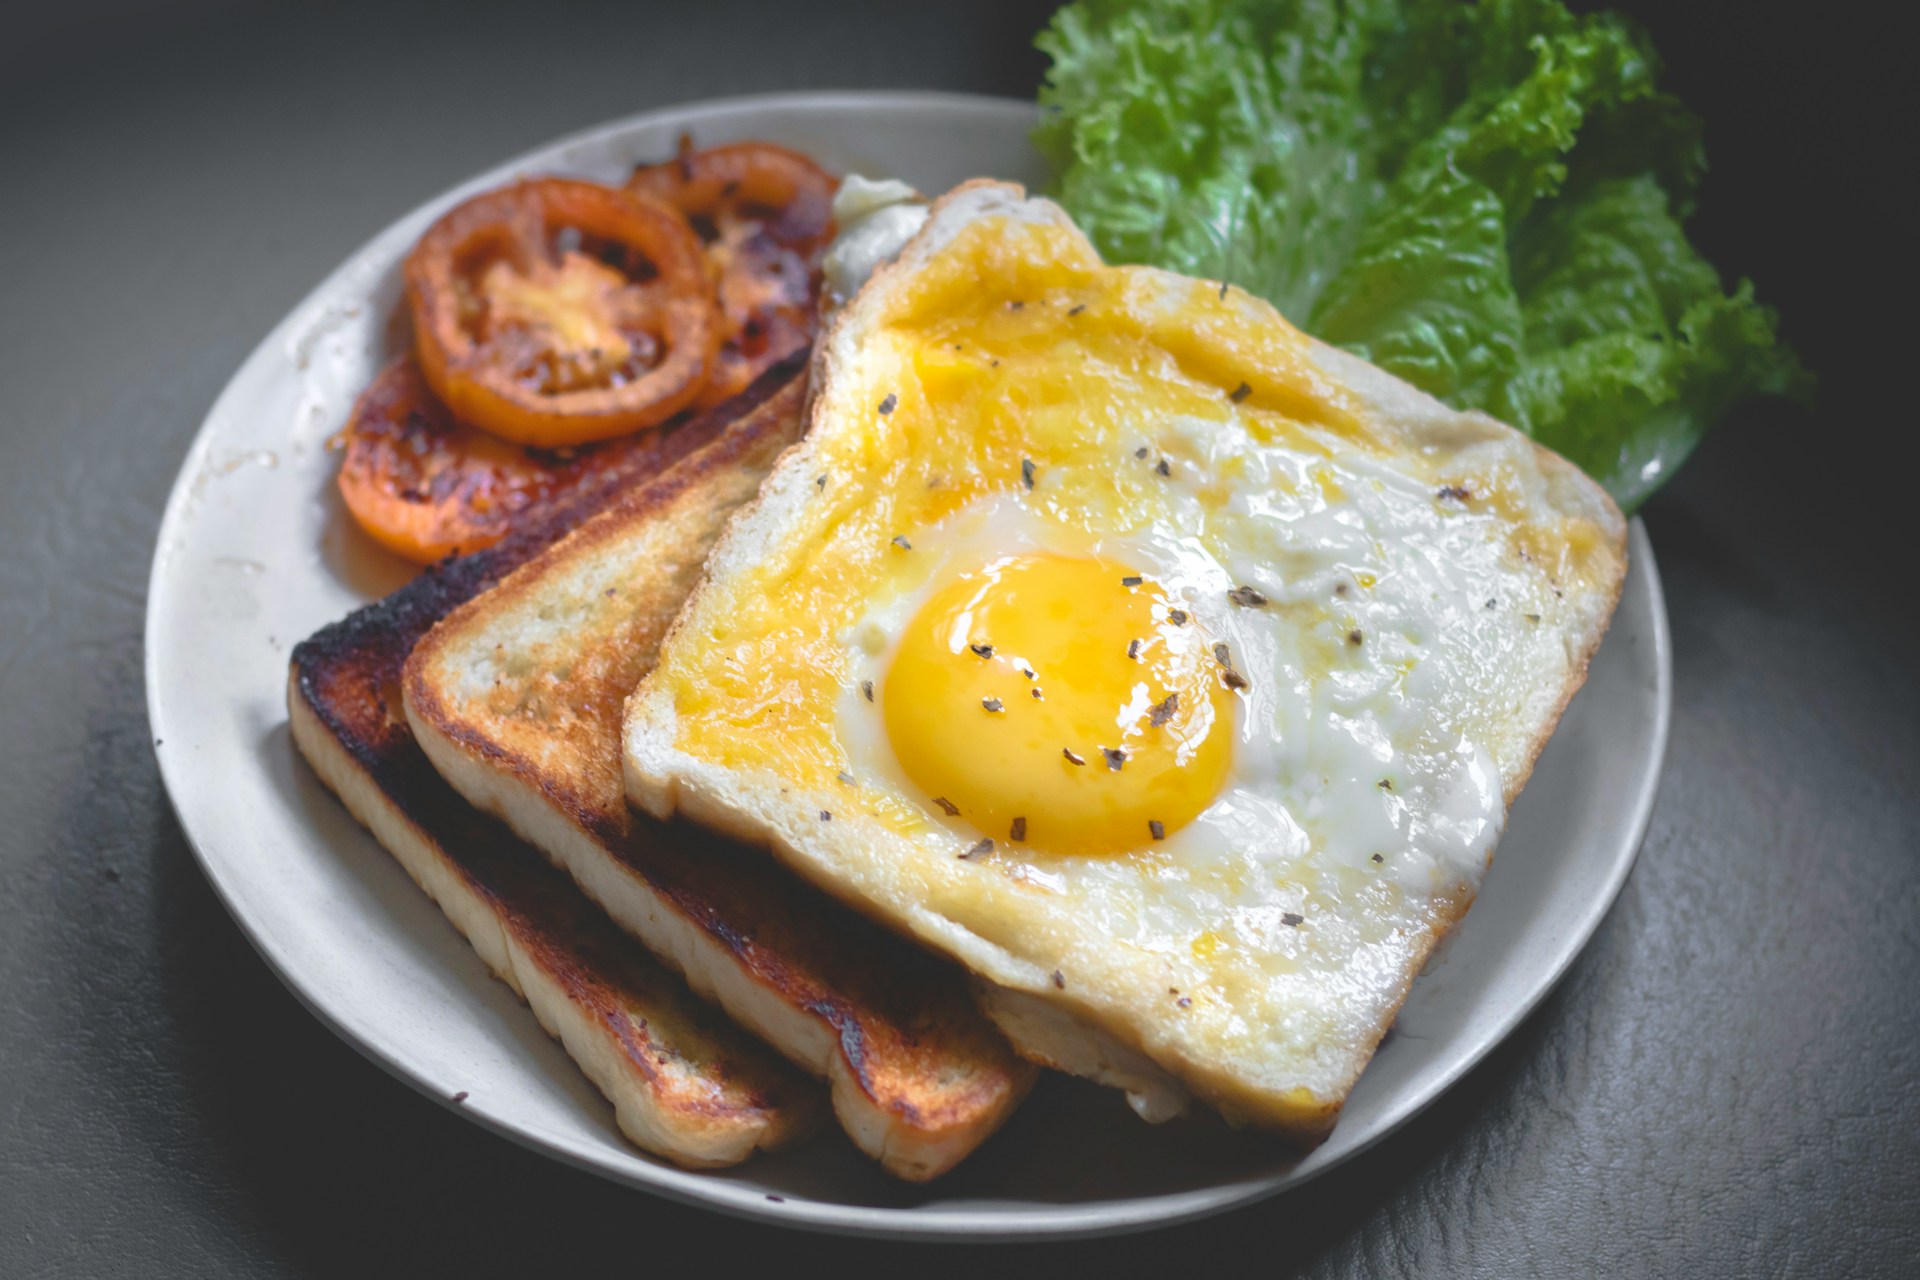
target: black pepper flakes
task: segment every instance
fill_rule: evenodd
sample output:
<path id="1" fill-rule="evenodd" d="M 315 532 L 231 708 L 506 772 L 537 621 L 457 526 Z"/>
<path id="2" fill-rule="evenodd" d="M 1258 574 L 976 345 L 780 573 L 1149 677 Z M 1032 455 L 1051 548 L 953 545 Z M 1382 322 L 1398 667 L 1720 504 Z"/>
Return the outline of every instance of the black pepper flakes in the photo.
<path id="1" fill-rule="evenodd" d="M 1233 666 L 1230 649 L 1226 642 L 1216 642 L 1212 648 L 1212 654 L 1219 665 L 1230 670 Z"/>
<path id="2" fill-rule="evenodd" d="M 1346 638 L 1349 645 L 1358 647 L 1363 644 L 1364 638 L 1362 631 L 1358 629 L 1354 629 L 1349 631 Z"/>
<path id="3" fill-rule="evenodd" d="M 945 797 L 933 797 L 933 803 L 943 810 L 949 816 L 956 816 L 960 815 L 960 809 Z"/>
<path id="4" fill-rule="evenodd" d="M 1171 473 L 1170 462 L 1163 456 L 1159 460 L 1155 468 L 1156 473 L 1162 477 L 1170 477 Z"/>
<path id="5" fill-rule="evenodd" d="M 1036 469 L 1034 462 L 1028 458 L 1023 458 L 1021 464 L 1021 474 L 1024 485 L 1029 492 L 1034 489 Z"/>
<path id="6" fill-rule="evenodd" d="M 1269 602 L 1268 598 L 1261 592 L 1251 587 L 1242 585 L 1229 592 L 1228 597 L 1230 602 L 1240 607 L 1259 608 L 1265 607 Z"/>
<path id="7" fill-rule="evenodd" d="M 785 1203 L 785 1197 L 774 1193 L 767 1193 L 764 1199 L 774 1203 Z"/>
<path id="8" fill-rule="evenodd" d="M 827 484 L 828 478 L 827 473 L 823 473 L 816 478 L 815 483 L 817 488 L 823 491 Z"/>
<path id="9" fill-rule="evenodd" d="M 1010 840 L 1016 842 L 1025 842 L 1027 825 L 1025 816 L 1017 816 L 1011 820 L 1009 835 Z"/>
<path id="10" fill-rule="evenodd" d="M 969 643 L 969 650 L 977 656 L 983 659 L 989 659 L 993 656 L 995 651 L 993 645 L 989 643 Z"/>
<path id="11" fill-rule="evenodd" d="M 1488 610 L 1494 610 L 1498 603 L 1497 598 L 1490 598 L 1486 600 L 1484 607 Z"/>
<path id="12" fill-rule="evenodd" d="M 1004 703 L 997 697 L 990 696 L 982 699 L 982 706 L 988 713 L 1000 713 L 1004 711 Z"/>
<path id="13" fill-rule="evenodd" d="M 878 404 L 878 412 L 884 416 L 889 415 L 896 409 L 898 401 L 896 393 L 890 393 Z"/>
<path id="14" fill-rule="evenodd" d="M 962 859 L 969 859 L 978 855 L 992 852 L 995 846 L 994 839 L 983 837 L 967 850 L 958 855 Z"/>
<path id="15" fill-rule="evenodd" d="M 1178 692 L 1171 692 L 1149 711 L 1149 724 L 1154 727 L 1162 727 L 1170 722 L 1178 708 Z"/>
<path id="16" fill-rule="evenodd" d="M 1190 614 L 1183 610 L 1175 608 L 1168 611 L 1167 619 L 1172 625 L 1183 626 L 1188 622 Z"/>
<path id="17" fill-rule="evenodd" d="M 1381 778 L 1377 784 L 1380 789 L 1389 792 L 1393 792 L 1394 788 L 1391 778 Z"/>
<path id="18" fill-rule="evenodd" d="M 911 550 L 911 542 L 903 535 L 895 535 L 891 540 L 892 545 L 902 550 Z"/>
<path id="19" fill-rule="evenodd" d="M 1464 504 L 1472 497 L 1470 490 L 1463 486 L 1453 485 L 1447 485 L 1438 490 L 1436 496 L 1441 501 Z"/>
<path id="20" fill-rule="evenodd" d="M 1061 971 L 1056 969 L 1051 973 L 1051 981 L 1056 989 L 1064 989 L 1066 984 L 1064 976 Z"/>
<path id="21" fill-rule="evenodd" d="M 1231 691 L 1239 691 L 1250 687 L 1249 681 L 1240 673 L 1236 670 L 1229 668 L 1222 674 L 1222 683 Z"/>
<path id="22" fill-rule="evenodd" d="M 872 680 L 864 680 L 861 685 L 862 693 L 866 701 L 870 703 L 874 702 L 874 686 Z"/>
<path id="23" fill-rule="evenodd" d="M 1189 1008 L 1192 1003 L 1191 997 L 1181 996 L 1176 1001 L 1177 1007 L 1184 1009 Z"/>
<path id="24" fill-rule="evenodd" d="M 1030 681 L 1036 679 L 1036 673 L 1031 667 L 1023 666 L 1021 669 L 1024 676 Z"/>
<path id="25" fill-rule="evenodd" d="M 463 1090 L 454 1094 L 450 1100 L 457 1105 L 464 1104 L 470 1095 L 468 1091 Z"/>
<path id="26" fill-rule="evenodd" d="M 1129 659 L 1137 660 L 1142 646 L 1142 642 L 1139 638 L 1135 638 L 1129 641 L 1126 652 Z"/>
<path id="27" fill-rule="evenodd" d="M 1070 763 L 1077 766 L 1084 766 L 1086 762 L 1085 758 L 1074 751 L 1070 748 L 1063 748 L 1063 757 Z"/>
<path id="28" fill-rule="evenodd" d="M 1252 387 L 1243 380 L 1228 396 L 1229 400 L 1233 403 L 1238 404 L 1246 400 L 1252 393 Z"/>
<path id="29" fill-rule="evenodd" d="M 1377 864 L 1384 864 L 1384 856 L 1377 852 L 1371 855 L 1371 861 Z"/>
<path id="30" fill-rule="evenodd" d="M 1070 316 L 1078 315 L 1086 310 L 1085 304 L 1077 304 L 1068 310 L 1067 315 Z"/>
<path id="31" fill-rule="evenodd" d="M 1536 624 L 1541 621 L 1541 615 L 1537 613 L 1530 613 L 1523 615 L 1528 622 Z"/>
<path id="32" fill-rule="evenodd" d="M 1159 842 L 1165 838 L 1165 826 L 1159 819 L 1149 820 L 1147 825 L 1152 839 Z"/>
<path id="33" fill-rule="evenodd" d="M 831 812 L 827 810 L 821 810 L 819 813 L 819 820 L 824 822 L 831 820 L 832 816 Z"/>
<path id="34" fill-rule="evenodd" d="M 1219 288 L 1219 299 L 1223 301 L 1227 298 L 1229 286 L 1227 282 L 1222 281 Z"/>
<path id="35" fill-rule="evenodd" d="M 1009 301 L 1009 310 L 1018 311 L 1023 309 L 1025 304 L 1024 301 L 1017 300 Z"/>
<path id="36" fill-rule="evenodd" d="M 1122 748 L 1102 748 L 1102 752 L 1109 770 L 1118 772 L 1122 769 L 1128 757 L 1126 750 Z"/>
<path id="37" fill-rule="evenodd" d="M 1135 450 L 1134 455 L 1136 459 L 1144 459 L 1148 456 L 1149 448 L 1144 445 Z"/>
<path id="38" fill-rule="evenodd" d="M 1120 581 L 1121 585 L 1125 587 L 1137 587 L 1143 584 L 1143 578 L 1138 575 L 1129 575 L 1121 577 Z"/>
<path id="39" fill-rule="evenodd" d="M 1281 920 L 1282 924 L 1289 927 L 1298 927 L 1304 923 L 1304 918 L 1301 914 L 1290 912 L 1282 913 Z"/>
<path id="40" fill-rule="evenodd" d="M 1035 700 L 1044 700 L 1044 694 L 1042 688 L 1035 686 L 1030 689 L 1030 696 Z"/>

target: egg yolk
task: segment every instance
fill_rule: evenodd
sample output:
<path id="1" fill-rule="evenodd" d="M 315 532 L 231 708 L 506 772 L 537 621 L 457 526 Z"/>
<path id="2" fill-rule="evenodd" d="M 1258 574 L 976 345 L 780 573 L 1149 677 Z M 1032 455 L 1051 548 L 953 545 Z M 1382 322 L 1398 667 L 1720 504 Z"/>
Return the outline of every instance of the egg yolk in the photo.
<path id="1" fill-rule="evenodd" d="M 1194 820 L 1220 791 L 1230 765 L 1232 706 L 1221 668 L 1198 625 L 1160 585 L 1122 564 L 1096 557 L 1033 554 L 999 559 L 940 588 L 909 622 L 884 681 L 882 709 L 889 739 L 905 774 L 944 812 L 964 818 L 992 838 L 1065 853 L 1120 853 L 1148 845 Z"/>

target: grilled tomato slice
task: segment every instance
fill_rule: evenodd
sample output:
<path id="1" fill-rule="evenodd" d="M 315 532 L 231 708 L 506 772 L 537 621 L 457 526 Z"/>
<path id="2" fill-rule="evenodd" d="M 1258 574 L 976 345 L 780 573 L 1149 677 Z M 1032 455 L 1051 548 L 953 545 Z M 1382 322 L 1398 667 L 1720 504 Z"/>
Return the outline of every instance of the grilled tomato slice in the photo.
<path id="1" fill-rule="evenodd" d="M 631 452 L 621 443 L 556 452 L 517 446 L 455 421 L 450 411 L 433 396 L 415 359 L 407 354 L 390 363 L 362 393 L 340 438 L 346 452 L 337 482 L 354 520 L 378 542 L 409 560 L 426 565 L 454 552 L 471 552 L 501 540 L 520 513 L 587 482 Z"/>
<path id="2" fill-rule="evenodd" d="M 684 214 L 705 245 L 723 320 L 722 342 L 714 372 L 697 402 L 704 407 L 716 404 L 743 390 L 766 368 L 812 340 L 818 319 L 819 262 L 833 235 L 831 203 L 838 181 L 802 154 L 765 142 L 743 142 L 696 151 L 684 135 L 677 156 L 666 162 L 637 169 L 627 188 L 666 201 Z"/>
<path id="3" fill-rule="evenodd" d="M 556 448 L 603 440 L 658 424 L 694 402 L 707 387 L 722 329 L 702 243 L 677 208 L 645 194 L 577 180 L 547 178 L 525 181 L 482 194 L 453 209 L 430 228 L 405 261 L 404 277 L 421 373 L 457 419 L 519 444 Z"/>

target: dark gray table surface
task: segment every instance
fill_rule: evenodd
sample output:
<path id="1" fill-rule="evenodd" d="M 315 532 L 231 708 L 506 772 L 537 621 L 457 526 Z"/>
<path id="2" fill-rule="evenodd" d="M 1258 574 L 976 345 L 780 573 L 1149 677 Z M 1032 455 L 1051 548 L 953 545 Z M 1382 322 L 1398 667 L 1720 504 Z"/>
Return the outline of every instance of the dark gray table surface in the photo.
<path id="1" fill-rule="evenodd" d="M 0 1276 L 495 1273 L 780 1268 L 790 1261 L 961 1274 L 991 1269 L 1417 1275 L 1920 1274 L 1920 779 L 1911 616 L 1918 498 L 1898 451 L 1913 417 L 1893 378 L 1911 371 L 1908 213 L 1889 193 L 1906 167 L 1907 97 L 1885 36 L 1833 9 L 1777 25 L 1738 5 L 1643 6 L 1684 92 L 1708 114 L 1716 166 L 1697 232 L 1722 265 L 1756 276 L 1825 380 L 1818 408 L 1744 407 L 1645 513 L 1667 586 L 1676 654 L 1673 732 L 1663 790 L 1640 861 L 1618 904 L 1564 982 L 1513 1037 L 1428 1113 L 1375 1151 L 1300 1193 L 1220 1219 L 1136 1238 L 991 1253 L 799 1237 L 655 1201 L 524 1152 L 411 1093 L 320 1027 L 265 969 L 202 879 L 161 790 L 144 710 L 140 636 L 152 537 L 176 467 L 207 406 L 256 339 L 328 269 L 387 221 L 471 172 L 564 131 L 674 100 L 792 87 L 939 87 L 1029 96 L 1044 64 L 1027 44 L 1046 7 L 1032 4 L 304 5 L 96 0 L 0 15 Z"/>

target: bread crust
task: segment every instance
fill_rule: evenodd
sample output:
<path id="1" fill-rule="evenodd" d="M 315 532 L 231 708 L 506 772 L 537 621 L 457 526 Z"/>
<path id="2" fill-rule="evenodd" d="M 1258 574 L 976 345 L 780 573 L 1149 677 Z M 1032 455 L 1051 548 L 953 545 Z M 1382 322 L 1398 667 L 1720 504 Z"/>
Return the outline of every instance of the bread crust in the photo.
<path id="1" fill-rule="evenodd" d="M 835 1111 L 855 1143 L 898 1177 L 921 1181 L 947 1171 L 1005 1121 L 1035 1075 L 970 1001 L 964 976 L 786 874 L 755 851 L 739 849 L 688 823 L 667 827 L 631 813 L 625 801 L 618 747 L 624 699 L 653 661 L 661 635 L 692 589 L 719 528 L 800 432 L 804 387 L 797 379 L 707 447 L 650 482 L 636 486 L 484 594 L 453 610 L 416 646 L 406 665 L 403 700 L 413 731 L 437 769 L 472 805 L 499 816 L 567 873 L 615 920 L 740 1021 L 805 1069 L 829 1080 Z"/>

